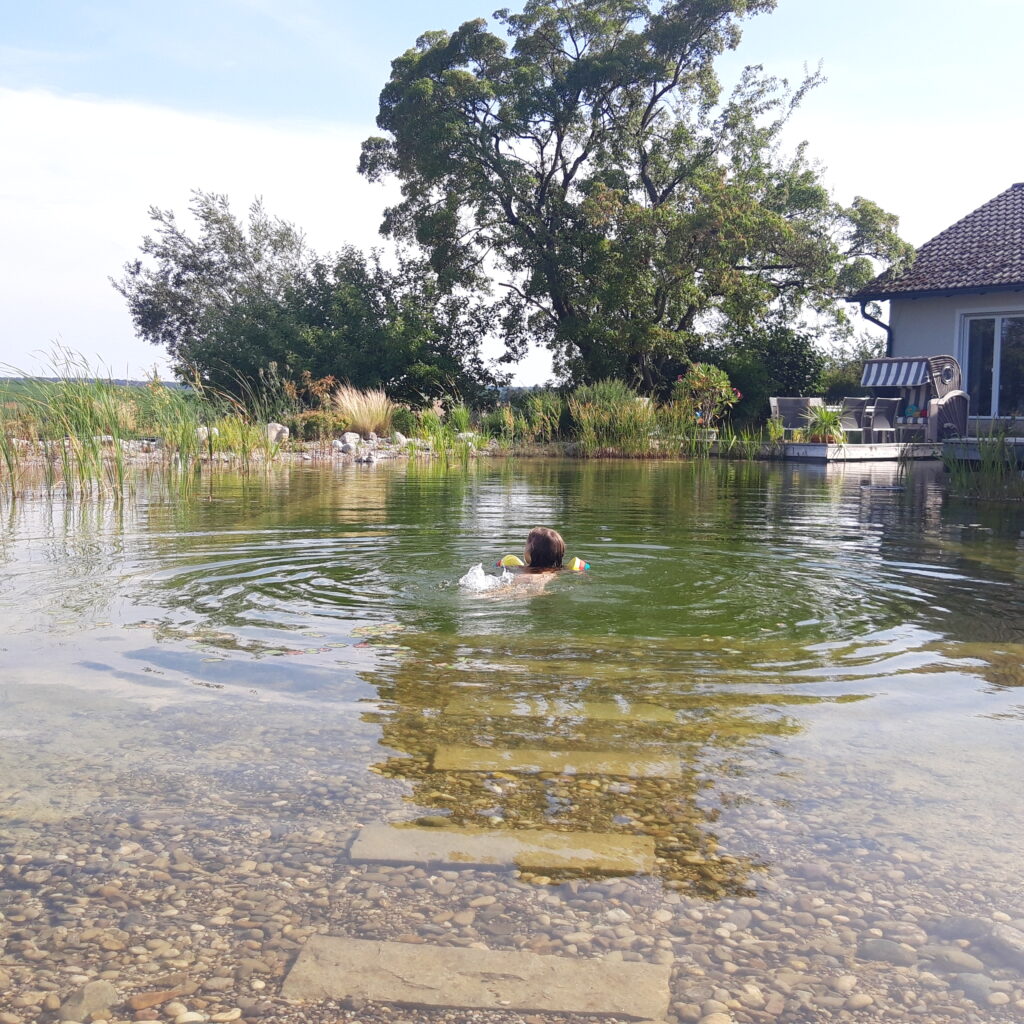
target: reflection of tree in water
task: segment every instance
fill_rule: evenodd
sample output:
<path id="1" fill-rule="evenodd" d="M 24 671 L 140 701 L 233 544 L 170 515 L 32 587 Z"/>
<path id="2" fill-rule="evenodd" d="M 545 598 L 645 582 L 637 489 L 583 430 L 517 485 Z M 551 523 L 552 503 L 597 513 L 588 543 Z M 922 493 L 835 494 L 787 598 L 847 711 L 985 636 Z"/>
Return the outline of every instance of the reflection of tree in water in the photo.
<path id="1" fill-rule="evenodd" d="M 997 690 L 1024 687 L 1024 644 L 988 641 L 982 642 L 950 642 L 942 641 L 933 645 L 936 652 L 949 659 L 947 666 L 981 678 Z"/>
<path id="2" fill-rule="evenodd" d="M 366 717 L 382 727 L 381 743 L 402 753 L 376 765 L 381 773 L 412 782 L 411 802 L 436 809 L 444 818 L 429 823 L 520 830 L 536 829 L 651 836 L 656 843 L 657 873 L 671 885 L 715 898 L 747 894 L 755 861 L 720 852 L 712 827 L 718 812 L 700 797 L 722 776 L 721 761 L 731 760 L 739 748 L 798 732 L 799 724 L 781 711 L 785 705 L 820 701 L 824 698 L 759 690 L 710 678 L 693 643 L 640 649 L 635 641 L 600 638 L 600 650 L 528 638 L 406 636 L 405 655 L 363 677 L 378 689 L 383 706 Z M 528 751 L 605 752 L 611 769 L 605 774 L 568 774 L 530 769 Z M 484 770 L 440 770 L 437 755 L 467 751 L 506 752 L 507 764 Z M 652 759 L 679 765 L 675 777 L 630 777 L 630 767 Z M 715 654 L 716 673 L 728 672 L 728 655 Z M 516 751 L 524 752 L 521 770 L 516 770 Z"/>

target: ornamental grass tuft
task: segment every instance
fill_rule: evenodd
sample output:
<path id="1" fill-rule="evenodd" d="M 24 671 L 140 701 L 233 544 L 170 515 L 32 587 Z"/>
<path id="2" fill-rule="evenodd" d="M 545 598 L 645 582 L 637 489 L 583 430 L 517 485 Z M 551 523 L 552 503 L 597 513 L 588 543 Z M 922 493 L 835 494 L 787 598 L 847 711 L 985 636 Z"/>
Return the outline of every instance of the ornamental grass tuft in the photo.
<path id="1" fill-rule="evenodd" d="M 397 407 L 381 389 L 372 389 L 362 390 L 344 383 L 334 393 L 332 399 L 335 410 L 346 422 L 349 429 L 363 435 L 373 432 L 379 435 L 386 435 L 390 433 L 393 416 Z"/>

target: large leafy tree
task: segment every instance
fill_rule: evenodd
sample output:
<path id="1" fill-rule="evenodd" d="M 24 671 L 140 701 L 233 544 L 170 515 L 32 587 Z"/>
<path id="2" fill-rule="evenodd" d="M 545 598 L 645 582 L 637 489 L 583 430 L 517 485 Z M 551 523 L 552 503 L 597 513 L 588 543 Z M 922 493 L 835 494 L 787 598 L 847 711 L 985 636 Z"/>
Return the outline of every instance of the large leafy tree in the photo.
<path id="1" fill-rule="evenodd" d="M 257 394 L 268 379 L 333 376 L 359 387 L 384 387 L 394 398 L 409 401 L 455 393 L 471 397 L 497 381 L 481 357 L 481 344 L 492 325 L 493 311 L 459 292 L 440 293 L 435 274 L 420 260 L 400 258 L 395 269 L 384 266 L 380 253 L 365 254 L 350 245 L 331 257 L 310 252 L 297 228 L 267 214 L 259 201 L 251 206 L 246 223 L 235 217 L 225 196 L 195 191 L 189 208 L 199 230 L 193 235 L 170 210 L 150 209 L 156 232 L 142 241 L 143 258 L 127 264 L 115 287 L 125 297 L 138 335 L 168 350 L 175 373 L 230 393 Z"/>
<path id="2" fill-rule="evenodd" d="M 872 260 L 903 261 L 910 250 L 896 235 L 896 220 L 863 198 L 846 208 L 833 201 L 801 149 L 786 157 L 780 151 L 780 132 L 814 76 L 794 91 L 752 67 L 726 98 L 713 69 L 716 57 L 738 44 L 741 17 L 773 9 L 774 0 L 528 0 L 522 14 L 495 13 L 504 35 L 491 33 L 483 20 L 468 21 L 455 32 L 430 31 L 392 64 L 392 75 L 381 95 L 377 125 L 389 134 L 365 140 L 359 170 L 373 180 L 397 176 L 403 199 L 386 212 L 382 232 L 423 246 L 443 286 L 485 284 L 492 276 L 505 288 L 503 328 L 511 359 L 522 353 L 527 337 L 538 337 L 553 350 L 558 367 L 569 380 L 594 380 L 614 373 L 651 387 L 678 371 L 696 348 L 712 339 L 741 333 L 765 319 L 788 324 L 812 311 L 840 324 L 844 313 L 835 298 L 873 273 Z"/>

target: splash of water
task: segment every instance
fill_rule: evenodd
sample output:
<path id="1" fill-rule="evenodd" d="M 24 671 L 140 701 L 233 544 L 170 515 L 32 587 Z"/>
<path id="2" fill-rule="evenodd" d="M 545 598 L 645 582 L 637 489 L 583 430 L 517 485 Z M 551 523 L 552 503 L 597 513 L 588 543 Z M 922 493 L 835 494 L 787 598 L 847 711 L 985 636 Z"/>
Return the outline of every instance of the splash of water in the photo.
<path id="1" fill-rule="evenodd" d="M 459 586 L 473 592 L 482 592 L 510 585 L 514 576 L 505 569 L 500 576 L 492 576 L 484 572 L 482 563 L 478 563 L 469 570 L 464 576 L 459 579 Z"/>

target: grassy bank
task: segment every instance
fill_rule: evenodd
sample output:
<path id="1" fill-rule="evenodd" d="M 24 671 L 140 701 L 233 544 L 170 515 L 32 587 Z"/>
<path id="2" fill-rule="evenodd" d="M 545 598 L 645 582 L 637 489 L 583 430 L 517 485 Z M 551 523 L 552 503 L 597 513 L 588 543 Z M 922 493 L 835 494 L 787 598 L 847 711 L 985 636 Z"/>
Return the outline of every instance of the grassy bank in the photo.
<path id="1" fill-rule="evenodd" d="M 266 428 L 252 415 L 228 401 L 188 389 L 171 388 L 156 380 L 143 385 L 129 385 L 94 376 L 77 362 L 46 378 L 25 378 L 0 382 L 0 487 L 16 493 L 30 480 L 39 480 L 47 489 L 83 490 L 98 487 L 118 492 L 124 487 L 128 465 L 142 457 L 163 464 L 186 476 L 195 470 L 201 460 L 220 454 L 237 465 L 273 457 L 277 447 L 268 441 Z"/>
<path id="2" fill-rule="evenodd" d="M 398 438 L 411 455 L 428 453 L 446 462 L 465 463 L 479 453 L 522 454 L 543 447 L 575 457 L 707 457 L 717 436 L 720 455 L 749 458 L 763 452 L 767 439 L 760 431 L 734 432 L 727 426 L 709 430 L 709 415 L 684 389 L 662 404 L 640 395 L 619 381 L 610 380 L 564 392 L 534 389 L 512 403 L 477 411 L 455 401 L 414 409 L 391 402 L 382 391 L 360 391 L 333 381 L 282 381 L 277 389 L 247 395 L 244 401 L 201 388 L 170 387 L 156 380 L 137 386 L 102 378 L 76 357 L 65 358 L 49 377 L 11 379 L 0 383 L 0 488 L 18 493 L 30 477 L 48 489 L 84 490 L 96 487 L 118 491 L 125 486 L 127 468 L 139 460 L 164 465 L 186 480 L 203 465 L 222 462 L 243 467 L 271 462 L 279 446 L 268 439 L 266 421 L 277 418 L 290 428 L 292 445 L 313 445 L 325 456 L 344 431 Z"/>

